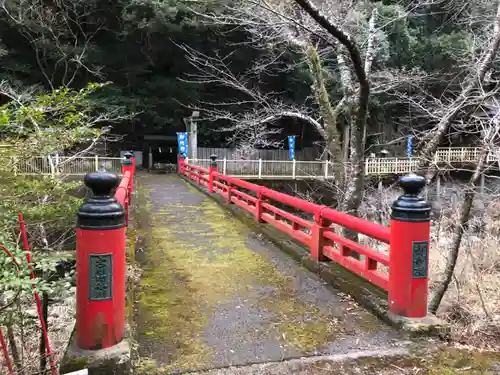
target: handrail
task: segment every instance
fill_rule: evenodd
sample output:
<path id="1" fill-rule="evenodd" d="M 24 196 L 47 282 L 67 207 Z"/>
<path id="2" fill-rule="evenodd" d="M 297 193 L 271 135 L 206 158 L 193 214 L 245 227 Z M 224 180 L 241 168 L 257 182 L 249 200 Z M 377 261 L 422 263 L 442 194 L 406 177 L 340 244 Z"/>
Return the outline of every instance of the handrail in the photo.
<path id="1" fill-rule="evenodd" d="M 228 176 L 216 171 L 187 163 L 183 161 L 179 172 L 197 184 L 207 186 L 212 177 L 213 191 L 224 197 L 228 203 L 236 204 L 256 216 L 256 220 L 265 222 L 288 234 L 310 248 L 315 248 L 321 252 L 323 248 L 332 243 L 340 243 L 345 249 L 345 255 L 352 255 L 347 249 L 357 250 L 365 256 L 367 262 L 388 264 L 387 256 L 367 247 L 352 243 L 347 239 L 335 234 L 332 223 L 347 229 L 352 230 L 387 244 L 390 244 L 390 230 L 385 226 L 375 223 L 323 206 L 234 177 Z M 374 268 L 373 272 L 377 273 L 377 277 L 367 277 L 368 272 L 362 272 L 361 276 L 370 279 L 376 279 L 376 285 L 387 290 L 388 277 Z M 306 214 L 312 218 L 307 219 L 276 206 L 277 203 Z M 363 263 L 359 260 L 353 258 L 345 267 L 351 269 L 359 268 L 360 266 L 352 266 L 351 263 Z M 321 234 L 314 233 L 317 226 L 322 228 Z"/>
<path id="2" fill-rule="evenodd" d="M 341 212 L 328 208 L 321 211 L 321 217 L 334 223 L 342 226 L 346 228 L 388 244 L 390 243 L 390 232 L 389 228 L 383 225 L 375 223 Z"/>
<path id="3" fill-rule="evenodd" d="M 125 172 L 120 182 L 120 183 L 116 189 L 115 194 L 114 196 L 118 203 L 124 205 L 127 197 L 129 193 L 129 189 L 131 176 L 131 171 L 126 171 L 128 172 Z"/>
<path id="4" fill-rule="evenodd" d="M 393 313 L 408 317 L 425 317 L 427 309 L 428 278 L 427 274 L 430 231 L 430 207 L 417 196 L 425 185 L 425 179 L 415 175 L 402 178 L 400 184 L 406 192 L 393 204 L 393 213 L 390 227 L 376 223 L 277 191 L 219 172 L 214 156 L 209 169 L 191 164 L 184 159 L 179 159 L 179 174 L 195 184 L 208 187 L 208 192 L 218 194 L 229 204 L 235 204 L 255 217 L 257 222 L 267 224 L 288 235 L 310 249 L 310 256 L 318 261 L 331 260 L 367 281 L 388 292 L 388 308 Z M 337 226 L 366 236 L 378 241 L 385 246 L 387 251 L 380 251 L 339 234 Z"/>

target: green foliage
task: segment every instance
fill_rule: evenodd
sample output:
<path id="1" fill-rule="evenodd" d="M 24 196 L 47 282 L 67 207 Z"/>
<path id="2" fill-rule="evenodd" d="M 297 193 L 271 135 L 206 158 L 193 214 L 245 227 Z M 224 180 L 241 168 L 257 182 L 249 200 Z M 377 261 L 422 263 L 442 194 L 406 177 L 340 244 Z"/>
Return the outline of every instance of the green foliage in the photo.
<path id="1" fill-rule="evenodd" d="M 100 120 L 108 118 L 105 112 L 95 114 L 93 95 L 109 84 L 91 83 L 79 90 L 64 88 L 34 96 L 12 95 L 15 99 L 0 107 L 0 132 L 2 144 L 0 151 L 3 162 L 0 166 L 0 243 L 7 246 L 14 256 L 15 261 L 6 252 L 0 251 L 0 325 L 24 324 L 28 316 L 19 311 L 19 306 L 32 305 L 32 296 L 35 291 L 63 298 L 70 292 L 71 273 L 55 277 L 57 265 L 70 257 L 65 245 L 67 239 L 73 235 L 75 213 L 82 201 L 75 193 L 81 182 L 65 182 L 59 179 L 36 176 L 32 177 L 18 176 L 9 160 L 27 159 L 55 151 L 78 147 L 99 136 L 102 132 Z M 33 250 L 33 264 L 29 264 L 26 258 L 26 253 L 19 244 L 17 214 L 23 212 L 24 219 L 28 226 L 30 244 Z M 31 281 L 31 268 L 36 277 Z"/>
<path id="2" fill-rule="evenodd" d="M 103 130 L 94 125 L 103 125 L 97 122 L 92 105 L 91 96 L 99 89 L 109 84 L 90 83 L 85 88 L 78 90 L 73 90 L 69 88 L 63 88 L 32 98 L 12 100 L 0 107 L 0 137 L 3 142 L 21 148 L 20 153 L 23 157 L 45 155 L 49 152 L 70 148 L 76 144 L 88 142 L 100 136 Z"/>

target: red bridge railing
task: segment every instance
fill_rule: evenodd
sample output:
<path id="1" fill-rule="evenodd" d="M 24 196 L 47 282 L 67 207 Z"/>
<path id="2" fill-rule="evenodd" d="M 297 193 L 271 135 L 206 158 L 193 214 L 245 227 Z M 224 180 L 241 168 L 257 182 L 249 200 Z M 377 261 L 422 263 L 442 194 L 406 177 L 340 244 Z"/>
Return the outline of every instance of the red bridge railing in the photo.
<path id="1" fill-rule="evenodd" d="M 77 283 L 76 294 L 76 343 L 80 349 L 91 350 L 104 349 L 118 344 L 122 339 L 124 334 L 125 312 L 125 263 L 126 235 L 135 171 L 135 159 L 131 153 L 126 153 L 122 163 L 122 179 L 111 173 L 107 172 L 102 168 L 85 176 L 84 183 L 93 193 L 79 209 L 76 235 L 77 241 L 76 258 Z"/>
<path id="2" fill-rule="evenodd" d="M 401 316 L 415 318 L 424 317 L 427 313 L 428 279 L 428 260 L 430 229 L 430 206 L 418 195 L 425 185 L 425 178 L 414 175 L 402 177 L 400 183 L 405 193 L 393 203 L 390 228 L 351 215 L 236 178 L 227 176 L 218 172 L 216 157 L 212 155 L 212 163 L 208 169 L 190 164 L 183 159 L 179 160 L 179 174 L 199 185 L 207 187 L 208 191 L 222 196 L 228 203 L 237 205 L 255 216 L 256 221 L 269 224 L 288 235 L 310 249 L 310 255 L 318 261 L 333 261 L 382 289 L 388 292 L 388 308 L 391 313 Z M 339 234 L 339 227 L 349 229 L 386 245 L 389 249 L 385 253 L 349 239 Z M 293 209 L 293 213 L 277 206 L 285 206 Z M 312 219 L 301 218 L 297 212 L 304 214 Z M 360 260 L 356 253 L 363 256 Z"/>

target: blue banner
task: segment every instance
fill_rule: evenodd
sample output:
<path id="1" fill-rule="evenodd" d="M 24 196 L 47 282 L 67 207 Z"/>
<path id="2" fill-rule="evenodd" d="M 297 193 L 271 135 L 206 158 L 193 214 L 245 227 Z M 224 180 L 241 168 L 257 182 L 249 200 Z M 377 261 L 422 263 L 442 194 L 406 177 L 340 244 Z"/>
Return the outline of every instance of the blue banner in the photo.
<path id="1" fill-rule="evenodd" d="M 177 132 L 178 146 L 178 150 L 179 154 L 183 155 L 188 158 L 188 133 L 186 132 Z"/>
<path id="2" fill-rule="evenodd" d="M 409 135 L 408 137 L 407 144 L 407 154 L 408 158 L 412 159 L 412 151 L 413 135 Z"/>
<path id="3" fill-rule="evenodd" d="M 295 158 L 295 136 L 288 136 L 288 140 L 289 156 L 290 160 L 294 160 Z"/>

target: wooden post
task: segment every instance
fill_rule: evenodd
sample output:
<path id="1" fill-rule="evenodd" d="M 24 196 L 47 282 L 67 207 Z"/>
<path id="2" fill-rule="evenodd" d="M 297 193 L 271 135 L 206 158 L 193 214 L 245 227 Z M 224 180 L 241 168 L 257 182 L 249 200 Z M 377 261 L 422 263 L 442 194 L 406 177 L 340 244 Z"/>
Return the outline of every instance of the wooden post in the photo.
<path id="1" fill-rule="evenodd" d="M 13 159 L 13 163 L 14 175 L 17 176 L 18 174 L 18 158 L 14 156 Z"/>
<path id="2" fill-rule="evenodd" d="M 151 146 L 149 146 L 148 164 L 150 170 L 154 169 L 153 168 L 153 156 Z"/>
<path id="3" fill-rule="evenodd" d="M 95 166 L 94 164 L 95 168 L 96 172 L 99 168 L 99 156 L 97 155 L 96 154 L 94 159 L 96 160 L 94 160 L 95 164 Z"/>
<path id="4" fill-rule="evenodd" d="M 47 156 L 47 157 L 49 165 L 50 170 L 50 174 L 53 179 L 55 176 L 55 170 L 53 162 L 51 157 L 49 153 Z"/>
<path id="5" fill-rule="evenodd" d="M 56 151 L 55 156 L 55 165 L 54 163 L 55 171 L 56 175 L 59 175 L 60 174 L 59 167 L 59 155 Z"/>
<path id="6" fill-rule="evenodd" d="M 258 163 L 258 179 L 261 179 L 262 177 L 262 159 L 259 158 Z"/>
<path id="7" fill-rule="evenodd" d="M 223 162 L 223 172 L 221 172 L 225 175 L 228 173 L 226 173 L 227 171 L 227 159 L 228 158 L 224 157 Z"/>
<path id="8" fill-rule="evenodd" d="M 325 165 L 324 169 L 325 175 L 325 180 L 329 179 L 328 178 L 328 160 L 325 160 Z"/>
<path id="9" fill-rule="evenodd" d="M 189 144 L 191 159 L 195 160 L 199 159 L 197 157 L 197 119 L 199 116 L 199 112 L 197 111 L 193 111 L 193 112 L 190 119 L 190 127 L 189 138 L 190 136 Z"/>
<path id="10" fill-rule="evenodd" d="M 294 181 L 296 178 L 296 161 L 297 160 L 293 159 L 292 164 L 292 177 Z"/>

